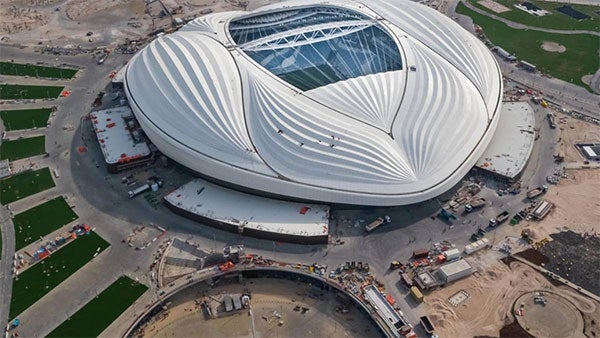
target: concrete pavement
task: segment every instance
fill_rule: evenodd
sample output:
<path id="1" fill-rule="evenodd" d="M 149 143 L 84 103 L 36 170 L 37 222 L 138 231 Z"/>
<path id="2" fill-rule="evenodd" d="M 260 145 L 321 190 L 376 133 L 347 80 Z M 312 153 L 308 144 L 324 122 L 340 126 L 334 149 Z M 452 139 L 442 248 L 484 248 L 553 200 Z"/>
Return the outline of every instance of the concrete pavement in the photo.
<path id="1" fill-rule="evenodd" d="M 14 228 L 8 211 L 4 206 L 0 206 L 0 229 L 2 240 L 2 250 L 0 258 L 0 295 L 3 299 L 0 303 L 0 324 L 8 323 L 9 318 L 10 298 L 5 298 L 7 295 L 12 295 L 12 283 L 13 281 L 12 268 L 15 246 Z"/>

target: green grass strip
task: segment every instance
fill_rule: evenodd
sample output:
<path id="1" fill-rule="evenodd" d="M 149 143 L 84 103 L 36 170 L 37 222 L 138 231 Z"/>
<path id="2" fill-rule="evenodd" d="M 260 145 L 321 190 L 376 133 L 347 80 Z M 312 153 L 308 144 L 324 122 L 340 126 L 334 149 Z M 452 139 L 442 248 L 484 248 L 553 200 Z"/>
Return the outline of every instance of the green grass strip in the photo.
<path id="1" fill-rule="evenodd" d="M 109 243 L 93 232 L 88 235 L 82 235 L 45 259 L 26 270 L 22 273 L 14 280 L 12 294 L 10 310 L 10 319 L 14 318 L 40 299 L 90 261 L 97 250 L 102 251 L 108 247 Z M 53 309 L 48 309 L 48 311 L 53 311 Z"/>
<path id="2" fill-rule="evenodd" d="M 48 167 L 33 171 L 29 171 L 14 175 L 8 178 L 0 180 L 0 203 L 4 205 L 35 194 L 53 187 L 55 186 Z"/>
<path id="3" fill-rule="evenodd" d="M 0 99 L 4 100 L 13 99 L 34 99 L 57 98 L 63 89 L 63 86 L 46 86 L 28 85 L 6 84 L 0 84 Z"/>
<path id="4" fill-rule="evenodd" d="M 47 337 L 96 337 L 101 333 L 143 294 L 149 288 L 144 285 L 137 282 L 125 276 L 122 276 L 96 297 L 50 333 Z"/>
<path id="5" fill-rule="evenodd" d="M 2 119 L 5 130 L 9 131 L 16 130 L 28 129 L 46 127 L 50 115 L 52 110 L 51 108 L 39 108 L 37 109 L 11 110 L 0 111 L 0 118 Z"/>
<path id="6" fill-rule="evenodd" d="M 26 64 L 22 64 L 2 61 L 4 62 L 0 62 L 0 74 L 3 75 L 27 76 L 38 77 L 63 79 L 70 79 L 77 73 L 76 69 L 61 68 Z"/>
<path id="7" fill-rule="evenodd" d="M 559 3 L 529 0 L 529 2 L 540 8 L 548 11 L 552 13 L 544 16 L 538 16 L 532 15 L 513 6 L 523 2 L 522 0 L 494 0 L 498 3 L 507 7 L 511 10 L 501 13 L 497 13 L 479 4 L 479 0 L 468 0 L 472 5 L 489 13 L 509 20 L 518 23 L 529 26 L 543 28 L 563 30 L 579 30 L 598 31 L 600 16 L 593 11 L 599 8 L 595 6 L 578 5 L 570 4 L 572 8 L 590 16 L 590 18 L 585 20 L 577 20 L 554 9 L 565 5 L 565 3 Z"/>
<path id="8" fill-rule="evenodd" d="M 0 159 L 7 159 L 11 161 L 43 154 L 45 153 L 45 136 L 39 136 L 35 137 L 13 140 L 7 141 L 3 141 L 0 145 Z"/>
<path id="9" fill-rule="evenodd" d="M 600 62 L 600 58 L 598 54 L 598 37 L 587 34 L 558 34 L 527 30 L 514 29 L 501 22 L 470 10 L 463 4 L 459 2 L 456 12 L 471 17 L 475 23 L 482 27 L 487 38 L 497 45 L 514 54 L 520 59 L 535 64 L 539 70 L 554 77 L 582 86 L 589 89 L 587 85 L 581 81 L 582 76 L 595 73 Z M 562 53 L 545 52 L 540 47 L 544 41 L 556 42 L 566 47 L 566 51 Z"/>
<path id="10" fill-rule="evenodd" d="M 34 207 L 16 215 L 13 219 L 15 231 L 15 239 L 16 251 L 24 247 L 44 236 L 77 219 L 77 214 L 71 208 L 62 196 L 61 196 Z"/>

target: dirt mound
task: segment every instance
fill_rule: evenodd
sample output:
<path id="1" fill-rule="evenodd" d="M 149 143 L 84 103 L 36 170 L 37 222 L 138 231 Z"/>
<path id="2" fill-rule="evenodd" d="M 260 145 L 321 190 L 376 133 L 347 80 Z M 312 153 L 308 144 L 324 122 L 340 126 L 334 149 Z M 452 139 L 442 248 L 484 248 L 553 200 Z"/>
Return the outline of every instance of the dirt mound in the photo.
<path id="1" fill-rule="evenodd" d="M 566 47 L 555 42 L 547 41 L 543 41 L 542 45 L 540 46 L 544 51 L 558 53 L 563 53 L 566 51 Z"/>

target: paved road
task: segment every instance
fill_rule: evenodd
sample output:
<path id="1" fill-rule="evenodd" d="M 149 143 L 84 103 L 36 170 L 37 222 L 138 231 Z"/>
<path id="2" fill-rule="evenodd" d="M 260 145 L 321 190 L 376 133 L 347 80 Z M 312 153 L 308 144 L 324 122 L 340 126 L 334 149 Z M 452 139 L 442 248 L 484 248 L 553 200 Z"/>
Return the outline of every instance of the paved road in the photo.
<path id="1" fill-rule="evenodd" d="M 562 30 L 543 28 L 521 24 L 509 20 L 490 13 L 486 11 L 476 7 L 467 1 L 463 1 L 463 4 L 468 8 L 478 13 L 502 22 L 507 24 L 510 27 L 518 29 L 524 29 L 545 32 L 551 33 L 566 34 L 589 34 L 593 35 L 600 36 L 600 32 L 591 31 L 583 30 Z"/>
<path id="2" fill-rule="evenodd" d="M 9 211 L 3 206 L 0 206 L 0 231 L 2 235 L 2 250 L 0 258 L 0 297 L 3 299 L 0 303 L 0 324 L 7 323 L 10 304 L 9 298 L 5 298 L 6 295 L 10 295 L 12 292 L 12 266 L 15 247 L 14 234 L 14 230 L 12 222 L 9 215 Z"/>

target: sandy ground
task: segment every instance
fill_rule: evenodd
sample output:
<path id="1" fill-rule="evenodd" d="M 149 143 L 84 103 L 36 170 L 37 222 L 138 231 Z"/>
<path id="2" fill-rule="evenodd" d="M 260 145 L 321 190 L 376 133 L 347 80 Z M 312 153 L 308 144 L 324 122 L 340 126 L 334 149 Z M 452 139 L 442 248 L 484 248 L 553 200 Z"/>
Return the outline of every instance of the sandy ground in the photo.
<path id="1" fill-rule="evenodd" d="M 107 0 L 103 1 L 85 0 L 0 0 L 0 36 L 5 43 L 16 43 L 22 45 L 49 45 L 62 47 L 72 45 L 79 45 L 83 47 L 110 46 L 124 42 L 125 38 L 138 39 L 146 36 L 151 32 L 160 28 L 170 28 L 171 22 L 170 17 L 158 17 L 159 10 L 147 10 L 145 0 Z M 236 0 L 163 0 L 163 2 L 176 18 L 189 19 L 199 16 L 203 10 L 210 9 L 214 12 L 246 9 Z M 279 0 L 250 0 L 247 7 L 251 9 L 269 3 L 277 2 Z M 92 36 L 85 36 L 89 32 L 93 32 Z"/>
<path id="2" fill-rule="evenodd" d="M 546 290 L 558 293 L 575 305 L 582 313 L 588 323 L 594 318 L 600 318 L 600 304 L 578 294 L 569 288 L 563 286 L 555 287 L 543 276 L 531 268 L 519 262 L 511 263 L 510 268 L 498 260 L 484 271 L 450 285 L 440 290 L 433 292 L 424 299 L 429 308 L 428 312 L 441 337 L 470 337 L 478 335 L 498 336 L 499 330 L 506 324 L 513 322 L 512 306 L 516 299 L 526 292 L 541 290 Z M 466 291 L 471 297 L 455 308 L 448 302 L 448 298 L 460 290 Z"/>
<path id="3" fill-rule="evenodd" d="M 546 237 L 548 234 L 558 232 L 559 229 L 566 230 L 571 230 L 578 233 L 600 233 L 600 170 L 596 169 L 568 170 L 570 178 L 562 180 L 558 186 L 553 186 L 545 198 L 549 201 L 555 204 L 554 210 L 543 220 L 538 224 L 532 226 L 535 237 L 540 238 Z"/>
<path id="4" fill-rule="evenodd" d="M 536 337 L 584 337 L 583 332 L 584 321 L 580 311 L 570 302 L 563 297 L 557 294 L 549 292 L 539 292 L 535 291 L 523 295 L 516 300 L 513 308 L 513 312 L 522 311 L 523 315 L 516 316 L 516 319 L 520 326 Z M 544 305 L 534 299 L 541 295 L 546 302 Z"/>
<path id="5" fill-rule="evenodd" d="M 491 0 L 482 0 L 477 2 L 478 4 L 483 6 L 497 13 L 501 13 L 506 12 L 511 10 L 511 9 L 501 4 Z"/>
<path id="6" fill-rule="evenodd" d="M 551 52 L 562 53 L 566 51 L 566 47 L 555 42 L 547 41 L 543 41 L 542 45 L 540 46 L 544 51 Z"/>
<path id="7" fill-rule="evenodd" d="M 349 307 L 350 312 L 345 314 L 335 311 L 336 307 L 341 305 L 339 299 L 332 293 L 325 293 L 323 297 L 308 296 L 317 295 L 322 292 L 304 283 L 285 280 L 271 279 L 250 279 L 243 285 L 236 282 L 222 285 L 210 289 L 203 283 L 196 287 L 191 288 L 173 297 L 168 316 L 149 325 L 145 333 L 145 337 L 185 337 L 198 336 L 198 332 L 210 332 L 209 337 L 246 337 L 252 335 L 252 318 L 247 310 L 242 310 L 230 315 L 223 315 L 216 319 L 206 320 L 193 301 L 206 293 L 214 296 L 223 293 L 243 293 L 245 289 L 252 293 L 251 305 L 253 310 L 257 337 L 290 337 L 294 336 L 315 337 L 377 336 L 376 329 L 366 317 L 353 307 Z M 296 305 L 310 309 L 304 314 L 293 310 Z M 281 315 L 280 319 L 274 318 L 273 311 Z M 284 324 L 279 325 L 279 320 Z"/>
<path id="8" fill-rule="evenodd" d="M 558 124 L 560 131 L 560 146 L 561 152 L 564 157 L 566 162 L 580 162 L 584 160 L 584 158 L 575 146 L 576 143 L 589 142 L 594 143 L 596 142 L 600 143 L 600 126 L 596 125 L 561 114 L 557 115 Z"/>

